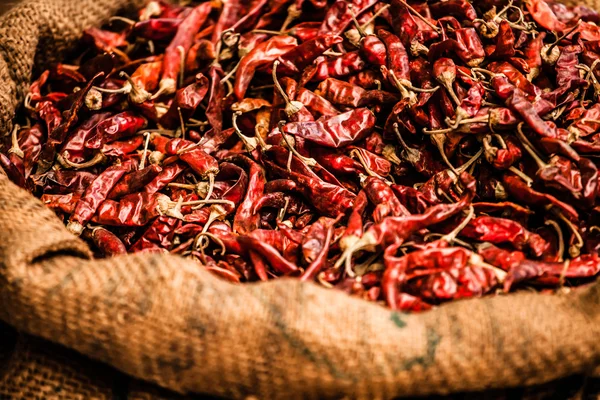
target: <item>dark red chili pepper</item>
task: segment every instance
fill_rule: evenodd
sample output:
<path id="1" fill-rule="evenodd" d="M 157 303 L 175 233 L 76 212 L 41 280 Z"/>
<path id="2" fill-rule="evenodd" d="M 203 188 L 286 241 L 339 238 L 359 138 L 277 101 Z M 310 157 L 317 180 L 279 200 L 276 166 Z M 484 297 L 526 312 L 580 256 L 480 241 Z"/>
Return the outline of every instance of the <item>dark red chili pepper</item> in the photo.
<path id="1" fill-rule="evenodd" d="M 180 18 L 152 18 L 154 19 L 143 20 L 136 23 L 132 28 L 133 35 L 149 40 L 154 40 L 159 41 L 172 39 L 176 34 L 179 27 L 184 20 Z"/>
<path id="2" fill-rule="evenodd" d="M 144 187 L 155 179 L 158 174 L 162 171 L 162 168 L 156 165 L 152 165 L 140 170 L 134 171 L 124 176 L 120 181 L 108 194 L 107 199 L 117 199 L 130 194 L 138 192 L 144 189 Z"/>
<path id="3" fill-rule="evenodd" d="M 67 229 L 71 232 L 77 235 L 81 235 L 85 226 L 92 218 L 100 205 L 106 198 L 110 192 L 122 177 L 134 167 L 134 163 L 128 161 L 122 164 L 110 167 L 100 174 L 96 178 L 87 188 L 78 202 L 74 211 L 70 217 Z"/>
<path id="4" fill-rule="evenodd" d="M 293 171 L 288 171 L 268 160 L 264 160 L 265 164 L 277 175 L 295 182 L 298 189 L 305 199 L 317 209 L 321 213 L 327 216 L 336 217 L 340 214 L 345 213 L 352 205 L 353 200 L 355 196 L 350 192 L 342 187 L 331 184 L 314 177 L 299 174 Z"/>
<path id="5" fill-rule="evenodd" d="M 182 65 L 182 58 L 189 50 L 193 44 L 194 37 L 206 20 L 211 10 L 212 5 L 209 2 L 198 5 L 179 25 L 176 34 L 165 51 L 163 62 L 163 68 L 159 85 L 159 92 L 154 96 L 174 93 L 177 89 L 177 82 Z"/>
<path id="6" fill-rule="evenodd" d="M 449 0 L 443 1 L 436 2 L 430 5 L 431 13 L 438 16 L 445 16 L 449 15 L 461 19 L 465 19 L 471 21 L 477 18 L 477 14 L 472 4 L 466 0 Z"/>
<path id="7" fill-rule="evenodd" d="M 0 152 L 0 169 L 1 169 L 0 173 L 2 172 L 14 183 L 22 188 L 26 188 L 26 182 L 25 178 L 23 174 L 11 160 L 7 156 Z"/>
<path id="8" fill-rule="evenodd" d="M 49 208 L 55 211 L 61 212 L 69 215 L 73 213 L 78 202 L 82 194 L 70 193 L 68 194 L 45 194 L 40 197 L 41 201 Z"/>
<path id="9" fill-rule="evenodd" d="M 162 126 L 171 129 L 181 124 L 181 121 L 187 122 L 194 113 L 208 92 L 209 86 L 209 80 L 201 73 L 195 76 L 195 82 L 187 86 L 182 88 L 177 91 L 169 109 L 161 118 L 159 122 Z"/>
<path id="10" fill-rule="evenodd" d="M 247 54 L 241 60 L 236 74 L 236 78 L 234 86 L 234 92 L 238 101 L 243 100 L 244 96 L 257 68 L 272 64 L 276 59 L 290 51 L 297 46 L 296 38 L 288 36 L 276 36 L 258 45 Z"/>
<path id="11" fill-rule="evenodd" d="M 518 223 L 507 219 L 482 216 L 471 220 L 467 226 L 461 231 L 460 235 L 473 239 L 496 244 L 509 243 L 519 250 L 529 249 L 537 257 L 542 256 L 544 252 L 548 250 L 549 244 L 540 236 L 534 233 L 530 232 Z"/>
<path id="12" fill-rule="evenodd" d="M 373 219 L 375 223 L 380 223 L 385 218 L 389 216 L 398 217 L 411 215 L 409 211 L 402 205 L 388 184 L 376 177 L 368 177 L 363 184 L 363 189 L 367 195 L 370 201 L 375 207 L 373 214 Z"/>
<path id="13" fill-rule="evenodd" d="M 294 74 L 300 72 L 326 51 L 335 45 L 342 42 L 343 38 L 330 33 L 326 33 L 316 37 L 316 38 L 306 41 L 285 53 L 278 58 L 281 64 L 283 74 Z"/>
<path id="14" fill-rule="evenodd" d="M 124 196 L 117 201 L 113 200 L 106 200 L 101 203 L 92 219 L 92 222 L 108 226 L 128 227 L 141 226 L 145 226 L 152 220 L 168 210 L 169 198 L 162 194 L 135 193 Z"/>
<path id="15" fill-rule="evenodd" d="M 87 139 L 84 144 L 87 149 L 99 149 L 105 144 L 133 135 L 145 127 L 147 123 L 146 119 L 140 117 L 130 111 L 126 111 L 104 120 L 96 125 L 92 134 Z"/>
<path id="16" fill-rule="evenodd" d="M 121 240 L 114 234 L 108 230 L 104 228 L 100 227 L 96 227 L 91 230 L 90 236 L 97 250 L 104 256 L 109 257 L 121 255 L 126 254 L 127 250 L 125 246 Z"/>
<path id="17" fill-rule="evenodd" d="M 323 117 L 331 117 L 335 116 L 339 114 L 339 112 L 329 101 L 309 90 L 304 88 L 300 88 L 297 93 L 296 97 L 296 101 L 298 101 L 305 105 L 306 109 L 307 107 L 313 115 L 319 115 Z"/>
<path id="18" fill-rule="evenodd" d="M 329 60 L 325 60 L 318 62 L 315 66 L 310 66 L 305 70 L 301 82 L 301 86 L 306 82 L 310 82 L 321 81 L 329 77 L 336 78 L 344 77 L 364 70 L 366 67 L 366 63 L 359 54 L 358 52 L 349 52 Z"/>
<path id="19" fill-rule="evenodd" d="M 283 126 L 283 132 L 286 134 L 294 135 L 324 146 L 336 148 L 348 145 L 360 140 L 367 136 L 371 131 L 375 124 L 375 118 L 372 112 L 365 108 L 350 111 L 331 118 L 319 120 L 314 122 L 307 122 L 289 123 Z"/>

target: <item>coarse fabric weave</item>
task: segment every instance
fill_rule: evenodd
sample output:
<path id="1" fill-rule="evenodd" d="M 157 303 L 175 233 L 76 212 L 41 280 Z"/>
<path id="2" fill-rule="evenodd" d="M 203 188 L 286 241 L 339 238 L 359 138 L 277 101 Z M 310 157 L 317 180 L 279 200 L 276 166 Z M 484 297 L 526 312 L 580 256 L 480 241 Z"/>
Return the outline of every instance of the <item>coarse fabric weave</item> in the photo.
<path id="1" fill-rule="evenodd" d="M 525 293 L 454 302 L 419 315 L 401 314 L 342 293 L 292 279 L 236 286 L 218 279 L 194 262 L 170 255 L 134 255 L 95 261 L 85 243 L 68 233 L 62 223 L 41 202 L 0 176 L 0 319 L 22 332 L 54 343 L 112 367 L 136 379 L 147 381 L 180 394 L 202 393 L 231 398 L 289 399 L 332 398 L 385 399 L 394 397 L 471 392 L 536 385 L 575 375 L 590 375 L 600 364 L 600 284 L 555 295 Z M 136 0 L 36 0 L 23 3 L 0 19 L 0 132 L 6 133 L 35 71 L 63 58 L 88 26 L 99 25 L 112 15 L 141 4 Z M 9 360 L 0 367 L 0 398 L 103 398 L 114 396 L 116 371 L 110 368 L 93 383 L 85 359 L 70 362 L 70 357 L 45 350 L 44 341 L 21 335 L 12 352 L 0 350 L 0 359 Z M 133 382 L 132 398 L 158 398 L 143 389 L 144 384 Z M 57 389 L 47 382 L 60 382 Z"/>

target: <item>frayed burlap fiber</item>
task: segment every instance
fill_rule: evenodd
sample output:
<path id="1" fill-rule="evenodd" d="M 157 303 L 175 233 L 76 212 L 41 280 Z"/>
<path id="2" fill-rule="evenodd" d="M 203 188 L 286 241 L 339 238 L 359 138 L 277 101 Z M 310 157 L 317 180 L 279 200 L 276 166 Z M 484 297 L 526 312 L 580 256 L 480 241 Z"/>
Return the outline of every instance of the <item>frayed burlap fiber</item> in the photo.
<path id="1" fill-rule="evenodd" d="M 534 385 L 574 375 L 591 373 L 600 363 L 600 284 L 558 295 L 518 294 L 456 302 L 420 315 L 404 315 L 335 291 L 289 279 L 237 286 L 218 280 L 196 263 L 170 255 L 136 255 L 95 261 L 84 243 L 66 231 L 62 223 L 41 202 L 0 176 L 0 319 L 23 333 L 45 339 L 134 377 L 180 393 L 204 393 L 231 398 L 253 395 L 261 399 L 340 398 L 368 399 L 474 391 Z M 35 70 L 63 57 L 85 27 L 102 23 L 106 18 L 140 2 L 132 0 L 41 0 L 27 2 L 0 19 L 0 131 L 6 132 Z M 65 370 L 65 382 L 80 382 L 70 396 L 37 394 L 39 398 L 106 398 L 113 387 L 100 378 L 91 396 L 88 371 L 56 359 L 47 365 L 39 361 L 47 355 L 40 340 L 27 337 L 19 339 L 6 367 L 0 366 L 0 398 L 35 398 L 28 383 L 36 374 L 56 380 L 53 365 Z M 13 393 L 15 380 L 22 383 L 23 393 Z"/>

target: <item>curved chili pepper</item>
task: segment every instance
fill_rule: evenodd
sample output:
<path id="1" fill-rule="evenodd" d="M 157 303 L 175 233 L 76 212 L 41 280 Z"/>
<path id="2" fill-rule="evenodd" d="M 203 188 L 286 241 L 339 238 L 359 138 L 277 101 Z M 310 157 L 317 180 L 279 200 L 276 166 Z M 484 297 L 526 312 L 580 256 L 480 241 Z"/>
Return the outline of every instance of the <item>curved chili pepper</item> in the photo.
<path id="1" fill-rule="evenodd" d="M 143 128 L 147 125 L 147 120 L 129 111 L 124 112 L 116 115 L 104 120 L 96 125 L 93 132 L 87 139 L 84 144 L 87 149 L 99 149 L 105 144 L 133 135 Z"/>
<path id="2" fill-rule="evenodd" d="M 234 86 L 234 92 L 236 97 L 239 101 L 243 100 L 244 96 L 257 68 L 263 66 L 272 64 L 277 58 L 285 54 L 297 46 L 297 42 L 295 38 L 288 36 L 283 36 L 279 35 L 272 38 L 258 45 L 246 55 L 241 60 L 236 74 L 236 78 Z"/>
<path id="3" fill-rule="evenodd" d="M 195 76 L 195 82 L 177 91 L 169 109 L 160 119 L 160 124 L 165 127 L 171 129 L 179 125 L 182 119 L 185 123 L 192 116 L 208 92 L 209 88 L 209 80 L 201 73 Z"/>
<path id="4" fill-rule="evenodd" d="M 70 217 L 67 229 L 74 234 L 81 235 L 85 226 L 93 217 L 101 203 L 105 200 L 109 193 L 123 176 L 134 167 L 134 163 L 130 162 L 126 162 L 122 164 L 110 167 L 100 174 L 96 178 L 87 188 L 79 200 L 73 213 Z"/>
<path id="5" fill-rule="evenodd" d="M 149 40 L 154 40 L 159 41 L 172 39 L 176 34 L 179 27 L 184 20 L 180 18 L 154 18 L 150 19 L 144 20 L 135 23 L 132 28 L 132 33 L 137 36 Z"/>
<path id="6" fill-rule="evenodd" d="M 163 62 L 163 68 L 159 85 L 159 90 L 158 94 L 173 94 L 177 89 L 177 81 L 182 65 L 182 54 L 186 55 L 193 43 L 194 37 L 206 20 L 212 8 L 211 4 L 209 2 L 198 5 L 179 25 L 176 34 L 165 51 Z"/>
<path id="7" fill-rule="evenodd" d="M 117 199 L 130 194 L 138 192 L 144 189 L 146 185 L 153 181 L 162 170 L 162 168 L 156 165 L 152 165 L 140 170 L 134 171 L 124 176 L 121 180 L 108 194 L 107 199 Z"/>
<path id="8" fill-rule="evenodd" d="M 534 233 L 530 232 L 518 223 L 507 219 L 484 216 L 471 220 L 467 226 L 461 231 L 460 235 L 473 239 L 498 244 L 505 243 L 509 243 L 519 250 L 530 249 L 533 254 L 537 257 L 542 256 L 544 252 L 548 250 L 549 244 L 540 236 Z"/>
<path id="9" fill-rule="evenodd" d="M 108 257 L 126 254 L 127 250 L 125 246 L 121 240 L 114 234 L 108 230 L 101 227 L 97 227 L 92 230 L 90 236 L 97 250 L 104 256 Z"/>
<path id="10" fill-rule="evenodd" d="M 375 118 L 372 112 L 365 108 L 359 108 L 327 119 L 323 119 L 313 122 L 305 122 L 289 123 L 283 126 L 283 132 L 286 134 L 294 135 L 324 146 L 335 148 L 345 146 L 360 140 L 367 136 L 371 131 L 375 124 Z"/>

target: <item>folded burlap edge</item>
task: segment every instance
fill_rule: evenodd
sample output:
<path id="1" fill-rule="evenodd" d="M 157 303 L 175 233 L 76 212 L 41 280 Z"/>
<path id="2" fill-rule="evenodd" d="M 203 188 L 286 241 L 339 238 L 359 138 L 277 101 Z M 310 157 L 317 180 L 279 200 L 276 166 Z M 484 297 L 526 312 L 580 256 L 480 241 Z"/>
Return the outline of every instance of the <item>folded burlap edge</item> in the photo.
<path id="1" fill-rule="evenodd" d="M 238 287 L 218 280 L 193 262 L 168 255 L 132 255 L 109 260 L 89 260 L 89 251 L 83 242 L 67 233 L 60 221 L 35 198 L 0 176 L 0 318 L 20 330 L 53 341 L 111 365 L 124 372 L 181 393 L 200 392 L 237 398 L 253 394 L 263 398 L 323 398 L 327 397 L 386 398 L 402 395 L 440 394 L 537 384 L 570 375 L 589 372 L 600 364 L 599 324 L 600 284 L 565 295 L 520 294 L 457 302 L 420 315 L 405 315 L 314 285 L 287 279 Z M 22 102 L 33 64 L 59 59 L 77 38 L 84 26 L 95 25 L 134 1 L 84 0 L 29 1 L 0 20 L 0 83 L 9 90 L 0 94 L 0 130 L 7 132 L 17 104 Z"/>

